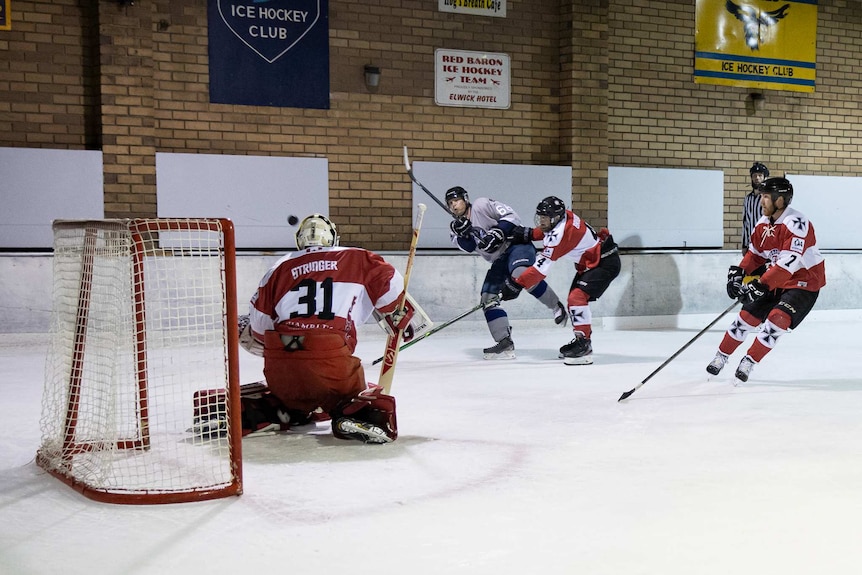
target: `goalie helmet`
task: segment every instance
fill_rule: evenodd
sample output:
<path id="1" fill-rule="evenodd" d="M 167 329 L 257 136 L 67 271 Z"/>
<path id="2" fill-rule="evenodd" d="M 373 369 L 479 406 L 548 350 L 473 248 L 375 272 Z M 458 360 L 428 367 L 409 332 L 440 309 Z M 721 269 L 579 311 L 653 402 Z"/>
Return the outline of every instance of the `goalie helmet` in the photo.
<path id="1" fill-rule="evenodd" d="M 323 215 L 315 213 L 305 218 L 301 223 L 296 233 L 296 244 L 299 249 L 304 249 L 308 247 L 317 246 L 330 247 L 337 246 L 339 242 L 339 238 L 335 224 Z"/>
<path id="2" fill-rule="evenodd" d="M 769 194 L 774 205 L 778 197 L 784 198 L 784 207 L 786 208 L 791 203 L 793 196 L 793 188 L 791 183 L 786 178 L 780 177 L 776 177 L 765 180 L 759 190 L 761 194 Z"/>
<path id="3" fill-rule="evenodd" d="M 536 226 L 542 228 L 543 231 L 549 231 L 555 227 L 561 220 L 565 218 L 566 208 L 562 200 L 554 196 L 550 196 L 543 199 L 536 208 L 535 221 Z M 541 217 L 545 217 L 549 218 L 549 224 L 544 227 L 540 225 L 539 221 Z"/>

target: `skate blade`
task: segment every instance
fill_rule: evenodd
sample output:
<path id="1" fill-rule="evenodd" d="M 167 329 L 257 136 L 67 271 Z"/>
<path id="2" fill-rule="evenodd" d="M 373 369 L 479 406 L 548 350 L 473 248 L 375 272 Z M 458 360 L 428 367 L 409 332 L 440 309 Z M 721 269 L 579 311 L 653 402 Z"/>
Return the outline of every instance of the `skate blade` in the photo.
<path id="1" fill-rule="evenodd" d="M 593 363 L 593 359 L 591 355 L 585 356 L 574 358 L 564 358 L 563 364 L 567 365 L 588 365 Z"/>
<path id="2" fill-rule="evenodd" d="M 509 352 L 495 353 L 487 353 L 483 354 L 483 359 L 488 360 L 507 360 L 516 359 L 514 351 L 507 351 Z"/>

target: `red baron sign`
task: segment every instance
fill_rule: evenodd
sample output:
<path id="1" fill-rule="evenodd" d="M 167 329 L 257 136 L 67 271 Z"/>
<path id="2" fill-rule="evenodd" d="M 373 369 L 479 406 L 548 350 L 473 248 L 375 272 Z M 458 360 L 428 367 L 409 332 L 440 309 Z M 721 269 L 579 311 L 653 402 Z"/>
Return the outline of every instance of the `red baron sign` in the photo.
<path id="1" fill-rule="evenodd" d="M 511 86 L 510 79 L 510 57 L 506 54 L 437 49 L 435 53 L 435 101 L 437 105 L 448 106 L 509 109 L 510 105 Z"/>

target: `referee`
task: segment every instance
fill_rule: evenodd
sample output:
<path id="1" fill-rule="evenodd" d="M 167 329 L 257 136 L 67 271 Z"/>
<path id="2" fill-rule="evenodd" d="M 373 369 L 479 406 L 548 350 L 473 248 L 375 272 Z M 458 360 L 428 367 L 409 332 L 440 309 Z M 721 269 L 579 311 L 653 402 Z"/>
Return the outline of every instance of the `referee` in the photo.
<path id="1" fill-rule="evenodd" d="M 766 165 L 760 162 L 755 162 L 750 169 L 751 191 L 745 196 L 743 204 L 742 235 L 742 254 L 744 255 L 748 250 L 749 242 L 755 226 L 762 214 L 760 204 L 759 189 L 765 179 L 769 177 L 769 170 Z"/>

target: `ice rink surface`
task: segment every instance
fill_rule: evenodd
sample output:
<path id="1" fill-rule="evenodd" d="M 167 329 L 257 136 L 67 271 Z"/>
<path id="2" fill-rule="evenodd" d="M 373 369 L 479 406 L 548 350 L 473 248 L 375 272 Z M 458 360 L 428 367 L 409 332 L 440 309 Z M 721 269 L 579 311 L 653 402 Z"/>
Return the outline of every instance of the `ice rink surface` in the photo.
<path id="1" fill-rule="evenodd" d="M 440 574 L 715 575 L 859 574 L 862 564 L 862 366 L 859 358 L 859 313 L 815 311 L 798 330 L 785 336 L 743 387 L 732 386 L 732 374 L 748 343 L 735 354 L 721 375 L 709 381 L 705 370 L 733 314 L 728 315 L 623 403 L 617 401 L 708 324 L 711 316 L 688 317 L 672 329 L 597 329 L 593 336 L 594 366 L 564 366 L 556 353 L 572 332 L 551 325 L 515 324 L 516 360 L 483 361 L 480 348 L 491 344 L 484 323 L 461 322 L 401 352 L 395 375 L 400 437 L 396 443 L 380 446 L 335 440 L 325 423 L 310 431 L 243 440 L 245 494 L 224 500 L 163 506 L 123 506 L 92 502 L 37 468 L 33 459 L 40 442 L 39 422 L 45 336 L 0 334 L 0 574 L 112 574 L 365 573 L 371 575 Z M 384 350 L 383 332 L 366 331 L 357 350 L 370 381 L 376 381 L 379 367 L 370 365 Z M 261 361 L 242 351 L 242 382 L 260 379 Z"/>

